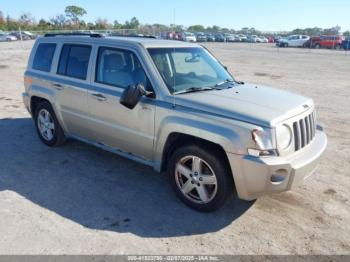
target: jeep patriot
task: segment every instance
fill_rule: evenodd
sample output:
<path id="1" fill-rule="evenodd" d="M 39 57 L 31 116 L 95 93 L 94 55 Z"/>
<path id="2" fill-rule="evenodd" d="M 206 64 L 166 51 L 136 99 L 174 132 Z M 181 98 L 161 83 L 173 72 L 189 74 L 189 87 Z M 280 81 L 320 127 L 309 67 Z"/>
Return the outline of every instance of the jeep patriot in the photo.
<path id="1" fill-rule="evenodd" d="M 202 46 L 191 43 L 136 37 L 107 37 L 97 34 L 48 34 L 35 41 L 24 76 L 25 91 L 23 95 L 24 104 L 33 117 L 38 135 L 42 142 L 50 147 L 63 144 L 67 138 L 77 139 L 150 166 L 159 172 L 166 171 L 174 191 L 185 204 L 199 211 L 213 211 L 223 205 L 233 191 L 240 199 L 253 200 L 263 195 L 292 189 L 312 174 L 327 144 L 327 139 L 322 127 L 317 124 L 313 99 L 277 89 L 237 81 L 215 57 Z"/>

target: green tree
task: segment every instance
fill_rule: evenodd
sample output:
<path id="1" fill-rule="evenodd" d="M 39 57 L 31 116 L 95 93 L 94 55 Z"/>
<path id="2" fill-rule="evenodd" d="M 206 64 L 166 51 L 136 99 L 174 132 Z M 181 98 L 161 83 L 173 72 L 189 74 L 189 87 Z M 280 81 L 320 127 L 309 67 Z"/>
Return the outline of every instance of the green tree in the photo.
<path id="1" fill-rule="evenodd" d="M 122 23 L 121 25 L 116 19 L 113 23 L 113 28 L 116 29 L 122 29 L 123 27 Z"/>
<path id="2" fill-rule="evenodd" d="M 205 31 L 205 27 L 201 25 L 193 25 L 189 27 L 188 26 L 188 31 L 195 32 L 203 32 Z"/>
<path id="3" fill-rule="evenodd" d="M 323 30 L 323 34 L 328 35 L 339 35 L 339 33 L 341 29 L 341 27 L 337 25 L 338 26 L 335 26 L 331 28 L 325 29 Z"/>
<path id="4" fill-rule="evenodd" d="M 55 16 L 50 19 L 50 23 L 54 26 L 55 29 L 63 29 L 66 24 L 66 17 L 62 14 L 60 14 Z"/>
<path id="5" fill-rule="evenodd" d="M 23 13 L 20 17 L 18 21 L 18 22 L 22 28 L 23 29 L 29 29 L 35 25 L 35 18 L 29 13 Z"/>
<path id="6" fill-rule="evenodd" d="M 5 30 L 6 28 L 6 24 L 4 16 L 2 11 L 0 9 L 0 30 Z"/>
<path id="7" fill-rule="evenodd" d="M 106 29 L 110 27 L 108 23 L 108 20 L 107 19 L 99 18 L 95 21 L 95 23 L 96 29 L 99 30 Z"/>
<path id="8" fill-rule="evenodd" d="M 8 15 L 7 14 L 6 21 L 6 30 L 10 31 L 14 31 L 19 29 L 18 28 L 20 27 L 20 25 L 17 21 L 13 19 Z"/>
<path id="9" fill-rule="evenodd" d="M 219 32 L 221 29 L 219 26 L 214 25 L 211 27 L 207 27 L 207 31 L 215 33 Z"/>
<path id="10" fill-rule="evenodd" d="M 44 19 L 40 19 L 38 24 L 37 27 L 38 27 L 37 29 L 41 30 L 45 30 L 50 29 L 51 25 L 52 24 Z"/>
<path id="11" fill-rule="evenodd" d="M 81 17 L 87 14 L 86 10 L 84 8 L 77 6 L 71 5 L 73 6 L 68 6 L 65 8 L 65 12 L 66 16 L 70 18 L 74 25 L 79 25 L 80 23 L 80 17 Z"/>
<path id="12" fill-rule="evenodd" d="M 135 17 L 132 17 L 130 21 L 126 21 L 124 27 L 126 29 L 139 29 L 137 28 L 141 25 L 140 24 L 139 20 Z"/>

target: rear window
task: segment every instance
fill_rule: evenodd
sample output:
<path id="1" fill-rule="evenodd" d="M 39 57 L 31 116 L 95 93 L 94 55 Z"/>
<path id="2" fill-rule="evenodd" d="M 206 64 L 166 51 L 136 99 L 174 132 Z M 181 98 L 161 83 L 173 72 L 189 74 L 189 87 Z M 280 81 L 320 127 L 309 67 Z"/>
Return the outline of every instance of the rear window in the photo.
<path id="1" fill-rule="evenodd" d="M 81 79 L 86 79 L 91 50 L 91 46 L 81 45 L 64 45 L 61 52 L 60 59 L 57 72 L 58 74 Z"/>
<path id="2" fill-rule="evenodd" d="M 48 72 L 50 72 L 52 62 L 56 47 L 56 44 L 50 43 L 42 43 L 44 44 L 39 44 L 34 57 L 32 68 L 38 70 Z"/>

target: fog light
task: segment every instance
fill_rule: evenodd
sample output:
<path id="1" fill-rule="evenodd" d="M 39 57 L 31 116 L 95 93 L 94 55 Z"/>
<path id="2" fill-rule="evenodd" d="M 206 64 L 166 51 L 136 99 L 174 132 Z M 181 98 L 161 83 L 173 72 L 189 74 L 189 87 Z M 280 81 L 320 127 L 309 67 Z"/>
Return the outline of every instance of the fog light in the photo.
<path id="1" fill-rule="evenodd" d="M 284 169 L 280 169 L 274 172 L 276 173 L 272 175 L 270 179 L 272 183 L 276 184 L 280 184 L 285 181 L 288 175 L 288 171 Z"/>

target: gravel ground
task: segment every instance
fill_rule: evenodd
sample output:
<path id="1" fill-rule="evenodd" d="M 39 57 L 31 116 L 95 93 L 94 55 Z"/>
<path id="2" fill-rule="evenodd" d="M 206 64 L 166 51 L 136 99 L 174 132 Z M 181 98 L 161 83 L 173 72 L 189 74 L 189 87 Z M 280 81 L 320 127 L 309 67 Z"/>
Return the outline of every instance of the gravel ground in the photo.
<path id="1" fill-rule="evenodd" d="M 23 89 L 23 73 L 33 41 L 21 43 L 0 43 L 0 244 L 0 254 L 350 254 L 350 133 L 349 129 L 350 65 L 350 54 L 343 51 L 292 49 L 279 49 L 267 44 L 207 44 L 208 48 L 226 65 L 239 80 L 272 86 L 300 93 L 313 98 L 317 105 L 319 121 L 324 124 L 329 140 L 329 145 L 315 174 L 305 184 L 293 191 L 264 197 L 252 202 L 232 200 L 220 211 L 209 214 L 197 213 L 184 206 L 172 192 L 164 175 L 155 173 L 152 169 L 84 144 L 73 141 L 60 148 L 51 149 L 42 144 L 35 133 L 34 126 L 21 101 L 21 93 Z"/>

